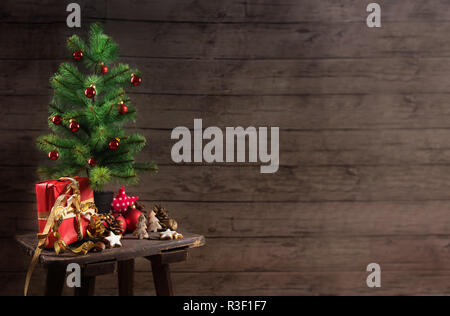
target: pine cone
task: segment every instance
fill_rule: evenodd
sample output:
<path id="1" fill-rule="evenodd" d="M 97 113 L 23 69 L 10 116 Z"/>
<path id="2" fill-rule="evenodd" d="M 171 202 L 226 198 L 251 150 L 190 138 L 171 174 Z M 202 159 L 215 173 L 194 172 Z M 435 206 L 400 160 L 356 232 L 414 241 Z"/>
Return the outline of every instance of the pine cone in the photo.
<path id="1" fill-rule="evenodd" d="M 153 209 L 155 213 L 157 218 L 161 221 L 162 220 L 169 219 L 169 217 L 168 213 L 165 208 L 164 208 L 160 205 L 155 205 Z"/>
<path id="2" fill-rule="evenodd" d="M 177 222 L 173 219 L 169 217 L 169 213 L 168 212 L 165 208 L 160 205 L 155 205 L 153 209 L 155 213 L 157 218 L 160 222 L 160 223 L 163 228 L 164 229 L 177 230 L 178 226 Z"/>
<path id="3" fill-rule="evenodd" d="M 135 204 L 136 208 L 140 211 L 145 212 L 145 205 L 141 203 L 136 201 L 134 204 Z"/>
<path id="4" fill-rule="evenodd" d="M 161 220 L 160 224 L 167 229 L 169 229 L 175 231 L 178 229 L 178 225 L 176 221 L 173 219 L 172 219 Z"/>

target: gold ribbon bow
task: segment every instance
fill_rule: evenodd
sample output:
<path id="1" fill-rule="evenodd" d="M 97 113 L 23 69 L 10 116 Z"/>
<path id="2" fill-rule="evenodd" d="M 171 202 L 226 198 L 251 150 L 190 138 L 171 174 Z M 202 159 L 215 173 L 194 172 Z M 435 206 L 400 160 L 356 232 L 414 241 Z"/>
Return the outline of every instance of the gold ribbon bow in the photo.
<path id="1" fill-rule="evenodd" d="M 57 239 L 54 243 L 55 252 L 58 254 L 68 249 L 75 253 L 81 253 L 85 254 L 93 248 L 93 242 L 88 242 L 76 249 L 72 249 L 62 240 L 58 230 L 64 219 L 76 216 L 77 226 L 78 241 L 81 241 L 84 237 L 81 218 L 83 217 L 89 220 L 91 216 L 97 213 L 97 210 L 93 202 L 81 203 L 81 196 L 78 181 L 72 178 L 60 178 L 63 180 L 70 180 L 70 182 L 56 200 L 51 210 L 44 228 L 42 232 L 37 234 L 38 240 L 38 244 L 36 248 L 26 276 L 24 291 L 24 295 L 27 296 L 30 280 L 36 264 L 42 251 L 48 243 L 48 237 L 51 228 L 54 235 Z M 72 195 L 67 197 L 71 190 L 72 190 Z"/>

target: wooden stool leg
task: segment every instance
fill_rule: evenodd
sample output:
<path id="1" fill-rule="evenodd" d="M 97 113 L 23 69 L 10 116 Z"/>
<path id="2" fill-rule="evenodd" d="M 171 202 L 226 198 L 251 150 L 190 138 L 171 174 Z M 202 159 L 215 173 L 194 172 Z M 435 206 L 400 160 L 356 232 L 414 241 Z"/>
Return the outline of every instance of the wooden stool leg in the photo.
<path id="1" fill-rule="evenodd" d="M 134 282 L 134 259 L 129 259 L 131 260 L 119 261 L 118 262 L 118 274 L 119 292 L 119 296 L 133 296 L 134 294 L 133 290 Z"/>
<path id="2" fill-rule="evenodd" d="M 65 265 L 54 264 L 47 267 L 47 276 L 46 281 L 45 296 L 61 296 L 62 294 L 66 273 L 66 269 Z"/>
<path id="3" fill-rule="evenodd" d="M 159 257 L 153 257 L 150 259 L 151 263 L 154 282 L 157 296 L 173 296 L 173 291 L 170 273 L 170 269 L 169 264 L 165 264 L 161 262 L 161 258 Z"/>
<path id="4" fill-rule="evenodd" d="M 96 277 L 91 275 L 87 276 L 84 271 L 82 271 L 81 280 L 81 287 L 77 288 L 75 288 L 75 296 L 94 296 L 95 290 L 95 283 Z"/>
<path id="5" fill-rule="evenodd" d="M 146 259 L 151 261 L 152 270 L 155 287 L 157 296 L 173 296 L 173 291 L 170 273 L 170 269 L 169 264 L 172 263 L 181 262 L 186 260 L 188 255 L 187 248 L 180 249 L 162 253 L 163 254 L 146 257 Z"/>
<path id="6" fill-rule="evenodd" d="M 104 262 L 91 263 L 86 265 L 81 268 L 81 288 L 75 288 L 75 296 L 94 296 L 95 292 L 95 288 L 96 276 L 101 275 L 107 274 L 114 273 L 115 269 L 116 261 L 108 261 Z"/>

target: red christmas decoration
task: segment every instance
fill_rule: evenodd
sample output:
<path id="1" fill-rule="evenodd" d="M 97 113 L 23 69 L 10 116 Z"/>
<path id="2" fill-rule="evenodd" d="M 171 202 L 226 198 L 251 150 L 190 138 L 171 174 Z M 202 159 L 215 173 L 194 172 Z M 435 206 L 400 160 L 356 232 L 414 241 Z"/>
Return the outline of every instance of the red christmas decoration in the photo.
<path id="1" fill-rule="evenodd" d="M 92 158 L 91 157 L 88 161 L 88 163 L 91 167 L 95 167 L 97 163 L 96 159 Z"/>
<path id="2" fill-rule="evenodd" d="M 53 119 L 51 119 L 54 124 L 57 125 L 61 124 L 62 120 L 62 117 L 58 115 L 56 115 L 51 118 Z"/>
<path id="3" fill-rule="evenodd" d="M 131 77 L 131 84 L 134 84 L 132 85 L 137 86 L 141 84 L 142 80 L 142 78 L 135 74 L 132 74 Z"/>
<path id="4" fill-rule="evenodd" d="M 127 105 L 125 105 L 123 101 L 120 103 L 120 107 L 119 110 L 120 114 L 124 115 L 125 114 L 128 112 L 128 108 Z"/>
<path id="5" fill-rule="evenodd" d="M 110 149 L 113 150 L 117 150 L 119 148 L 120 142 L 119 144 L 120 140 L 121 139 L 117 138 L 109 142 L 109 144 L 108 144 Z"/>
<path id="6" fill-rule="evenodd" d="M 85 92 L 85 96 L 89 98 L 94 98 L 96 94 L 95 85 L 92 85 L 86 89 Z"/>
<path id="7" fill-rule="evenodd" d="M 134 204 L 133 206 L 128 209 L 125 213 L 124 215 L 126 220 L 126 231 L 130 233 L 134 232 L 136 230 L 140 215 L 142 215 L 142 212 L 135 208 Z"/>
<path id="8" fill-rule="evenodd" d="M 79 51 L 75 51 L 73 54 L 73 58 L 77 61 L 81 60 L 83 56 L 83 53 L 80 49 Z"/>
<path id="9" fill-rule="evenodd" d="M 49 152 L 48 155 L 48 156 L 50 160 L 57 160 L 59 158 L 59 154 L 57 150 L 53 150 Z"/>
<path id="10" fill-rule="evenodd" d="M 114 211 L 114 213 L 122 213 L 126 211 L 128 207 L 134 205 L 134 203 L 140 198 L 133 196 L 131 197 L 127 196 L 124 187 L 122 186 L 119 190 L 116 196 L 113 200 L 112 207 Z"/>
<path id="11" fill-rule="evenodd" d="M 107 74 L 108 72 L 109 71 L 107 66 L 106 66 L 103 62 L 100 67 L 100 72 L 103 74 Z"/>
<path id="12" fill-rule="evenodd" d="M 70 120 L 69 129 L 73 132 L 77 132 L 80 128 L 80 124 L 73 119 Z"/>

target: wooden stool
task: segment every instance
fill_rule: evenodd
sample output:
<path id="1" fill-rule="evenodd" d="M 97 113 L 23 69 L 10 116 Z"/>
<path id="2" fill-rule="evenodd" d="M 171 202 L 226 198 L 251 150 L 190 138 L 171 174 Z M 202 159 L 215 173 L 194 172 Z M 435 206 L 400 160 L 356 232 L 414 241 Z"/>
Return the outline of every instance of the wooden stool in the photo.
<path id="1" fill-rule="evenodd" d="M 69 252 L 58 255 L 52 250 L 43 250 L 38 261 L 47 268 L 47 274 L 45 296 L 61 296 L 65 280 L 67 266 L 71 263 L 79 264 L 81 268 L 81 287 L 75 289 L 75 296 L 94 296 L 96 276 L 105 274 L 114 273 L 117 264 L 119 291 L 119 296 L 133 296 L 134 270 L 134 258 L 143 257 L 148 259 L 151 263 L 155 288 L 158 296 L 173 296 L 173 291 L 169 264 L 186 260 L 190 248 L 199 247 L 205 245 L 205 239 L 202 235 L 185 234 L 183 239 L 163 241 L 157 239 L 158 233 L 150 234 L 151 240 L 140 240 L 133 236 L 126 235 L 121 241 L 123 246 L 119 248 L 107 249 L 99 253 L 90 253 L 86 255 L 76 255 Z M 36 233 L 16 236 L 16 240 L 24 248 L 28 255 L 33 256 L 37 241 Z"/>

